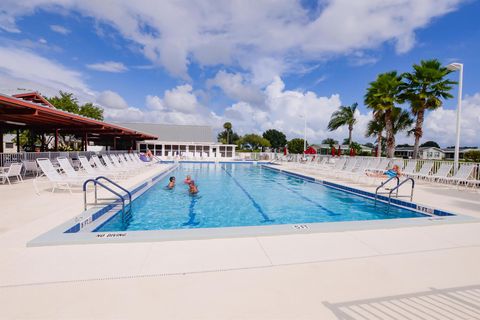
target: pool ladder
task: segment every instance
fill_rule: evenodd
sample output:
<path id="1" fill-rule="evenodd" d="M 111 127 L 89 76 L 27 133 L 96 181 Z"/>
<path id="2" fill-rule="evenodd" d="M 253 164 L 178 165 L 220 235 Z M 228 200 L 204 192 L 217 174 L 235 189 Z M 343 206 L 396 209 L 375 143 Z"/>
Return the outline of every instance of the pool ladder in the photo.
<path id="1" fill-rule="evenodd" d="M 91 179 L 86 180 L 83 184 L 84 200 L 84 210 L 88 210 L 87 209 L 89 205 L 99 205 L 109 203 L 107 202 L 99 202 L 99 200 L 114 200 L 121 201 L 122 205 L 122 223 L 127 223 L 131 219 L 132 209 L 132 196 L 130 192 L 125 188 L 116 183 L 110 179 L 106 177 L 102 176 L 98 176 L 97 178 Z M 89 183 L 94 183 L 94 202 L 88 203 L 87 200 L 87 187 Z M 99 186 L 116 196 L 117 197 L 111 198 L 98 198 L 98 186 Z M 119 192 L 113 189 L 104 183 L 103 183 L 98 180 L 104 180 L 108 182 L 127 194 L 123 195 Z"/>
<path id="2" fill-rule="evenodd" d="M 410 198 L 410 202 L 413 201 L 413 198 L 415 183 L 414 179 L 409 177 L 402 181 L 401 182 L 399 177 L 398 176 L 394 176 L 381 183 L 376 189 L 375 196 L 375 203 L 376 203 L 378 195 L 381 194 L 388 194 L 388 204 L 390 205 L 391 203 L 392 193 L 395 198 L 404 197 L 408 197 Z M 411 188 L 410 195 L 399 195 L 399 191 L 400 187 L 410 181 L 411 183 Z M 396 184 L 393 188 L 385 186 L 390 182 L 392 181 L 395 180 Z M 387 191 L 383 192 L 379 192 L 382 188 Z"/>

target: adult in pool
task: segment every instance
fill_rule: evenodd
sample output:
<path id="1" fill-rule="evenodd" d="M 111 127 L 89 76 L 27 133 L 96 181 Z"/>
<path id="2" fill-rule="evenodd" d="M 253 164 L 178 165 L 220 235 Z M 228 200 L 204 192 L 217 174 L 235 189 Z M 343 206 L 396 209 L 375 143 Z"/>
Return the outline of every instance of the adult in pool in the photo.
<path id="1" fill-rule="evenodd" d="M 185 184 L 189 185 L 192 180 L 190 175 L 187 175 L 184 181 Z"/>
<path id="2" fill-rule="evenodd" d="M 173 189 L 175 186 L 175 182 L 176 180 L 174 176 L 173 176 L 169 178 L 169 182 L 167 186 L 168 189 Z"/>
<path id="3" fill-rule="evenodd" d="M 195 184 L 194 180 L 191 180 L 189 184 L 189 193 L 192 195 L 194 195 L 198 193 L 199 191 L 196 185 Z"/>

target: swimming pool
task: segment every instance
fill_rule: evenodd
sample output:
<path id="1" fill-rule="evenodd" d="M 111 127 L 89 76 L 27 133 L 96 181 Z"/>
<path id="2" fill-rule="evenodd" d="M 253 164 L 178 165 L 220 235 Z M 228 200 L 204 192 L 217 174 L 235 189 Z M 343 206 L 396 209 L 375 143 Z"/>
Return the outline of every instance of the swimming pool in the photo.
<path id="1" fill-rule="evenodd" d="M 343 191 L 302 178 L 282 173 L 260 165 L 226 163 L 222 164 L 204 163 L 183 163 L 134 201 L 132 219 L 127 223 L 122 223 L 121 214 L 117 214 L 92 231 L 99 232 L 158 230 L 214 228 L 294 224 L 409 218 L 425 217 L 425 215 L 410 209 L 393 206 L 354 194 Z M 186 175 L 191 175 L 196 182 L 200 191 L 198 195 L 192 196 L 188 193 L 187 188 L 183 181 Z M 178 185 L 172 190 L 166 190 L 169 176 L 176 176 Z"/>

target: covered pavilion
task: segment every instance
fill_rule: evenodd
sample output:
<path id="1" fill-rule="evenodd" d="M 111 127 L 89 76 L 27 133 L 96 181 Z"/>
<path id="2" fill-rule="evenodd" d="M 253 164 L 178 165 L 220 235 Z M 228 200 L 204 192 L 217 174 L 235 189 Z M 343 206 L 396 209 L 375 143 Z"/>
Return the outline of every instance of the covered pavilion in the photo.
<path id="1" fill-rule="evenodd" d="M 76 114 L 57 109 L 42 96 L 37 92 L 30 92 L 11 96 L 0 94 L 0 153 L 3 153 L 3 134 L 9 131 L 16 131 L 18 142 L 20 130 L 28 129 L 40 134 L 54 134 L 54 149 L 58 152 L 58 142 L 59 134 L 73 134 L 82 139 L 82 150 L 87 152 L 87 148 L 89 139 L 95 139 L 100 140 L 111 146 L 114 150 L 117 149 L 118 139 L 121 139 L 122 145 L 135 149 L 137 144 L 136 140 L 157 139 L 154 135 L 137 131 L 117 125 L 89 118 Z M 17 152 L 21 151 L 17 143 Z"/>

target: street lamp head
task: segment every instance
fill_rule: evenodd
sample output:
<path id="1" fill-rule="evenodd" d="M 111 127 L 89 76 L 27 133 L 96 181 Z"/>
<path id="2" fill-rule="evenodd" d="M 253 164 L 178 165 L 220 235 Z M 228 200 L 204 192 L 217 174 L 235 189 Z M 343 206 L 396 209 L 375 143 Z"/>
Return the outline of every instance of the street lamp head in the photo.
<path id="1" fill-rule="evenodd" d="M 445 67 L 449 70 L 454 71 L 462 69 L 463 65 L 462 63 L 452 63 L 450 64 Z"/>

